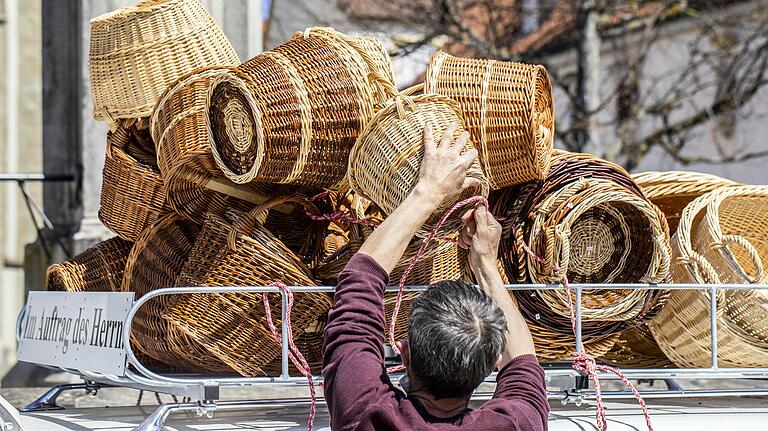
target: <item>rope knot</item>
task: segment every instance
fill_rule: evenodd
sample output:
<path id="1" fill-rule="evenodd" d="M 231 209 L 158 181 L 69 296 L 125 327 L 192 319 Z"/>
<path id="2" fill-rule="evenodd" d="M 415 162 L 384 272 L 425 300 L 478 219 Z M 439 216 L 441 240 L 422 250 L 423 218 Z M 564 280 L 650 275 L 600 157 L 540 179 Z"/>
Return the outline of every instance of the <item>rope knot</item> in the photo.
<path id="1" fill-rule="evenodd" d="M 597 371 L 597 364 L 595 359 L 591 356 L 583 352 L 577 352 L 579 351 L 573 353 L 573 369 L 580 373 L 591 377 L 595 375 Z"/>

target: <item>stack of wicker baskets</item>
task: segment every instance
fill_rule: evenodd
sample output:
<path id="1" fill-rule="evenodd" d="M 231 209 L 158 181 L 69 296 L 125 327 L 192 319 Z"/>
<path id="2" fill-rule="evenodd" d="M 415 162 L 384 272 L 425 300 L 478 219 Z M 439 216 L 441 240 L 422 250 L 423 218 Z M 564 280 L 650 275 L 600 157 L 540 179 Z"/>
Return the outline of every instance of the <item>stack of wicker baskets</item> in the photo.
<path id="1" fill-rule="evenodd" d="M 422 129 L 429 123 L 438 142 L 452 124 L 472 137 L 462 151 L 478 150 L 479 158 L 469 168 L 470 188 L 446 199 L 413 239 L 389 279 L 396 284 L 444 210 L 466 197 L 491 193 L 491 210 L 504 221 L 499 270 L 511 283 L 558 283 L 566 276 L 571 283 L 667 282 L 691 282 L 765 283 L 768 279 L 762 262 L 768 255 L 768 187 L 741 186 L 724 179 L 692 173 L 643 173 L 632 178 L 622 167 L 590 155 L 553 151 L 554 109 L 549 77 L 544 67 L 488 60 L 460 59 L 438 51 L 429 62 L 425 83 L 402 92 L 396 89 L 389 57 L 376 38 L 349 36 L 328 28 L 309 28 L 291 40 L 242 64 L 219 28 L 197 0 L 149 0 L 92 20 L 90 63 L 95 118 L 109 122 L 100 218 L 117 236 L 48 269 L 50 290 L 87 291 L 134 291 L 138 296 L 170 286 L 301 285 L 336 284 L 340 272 L 376 226 L 414 190 L 423 154 Z M 155 297 L 135 315 L 130 339 L 137 353 L 156 369 L 260 376 L 280 373 L 280 343 L 266 326 L 265 303 L 279 310 L 280 295 L 203 293 Z M 584 350 L 612 362 L 636 366 L 708 365 L 708 297 L 699 291 L 583 290 L 582 305 Z M 718 296 L 720 366 L 764 366 L 768 363 L 767 298 L 762 294 L 733 291 Z M 575 343 L 564 290 L 516 291 L 513 296 L 530 325 L 541 360 L 569 359 Z M 471 279 L 466 252 L 454 242 L 462 221 L 457 211 L 411 272 L 405 284 L 422 285 L 445 279 Z M 324 293 L 296 294 L 292 319 L 295 341 L 315 372 L 322 361 L 322 334 L 333 297 Z M 395 338 L 407 338 L 408 312 L 418 293 L 406 293 L 395 327 Z M 388 327 L 396 295 L 387 291 L 383 298 Z M 678 233 L 671 251 L 667 220 Z"/>

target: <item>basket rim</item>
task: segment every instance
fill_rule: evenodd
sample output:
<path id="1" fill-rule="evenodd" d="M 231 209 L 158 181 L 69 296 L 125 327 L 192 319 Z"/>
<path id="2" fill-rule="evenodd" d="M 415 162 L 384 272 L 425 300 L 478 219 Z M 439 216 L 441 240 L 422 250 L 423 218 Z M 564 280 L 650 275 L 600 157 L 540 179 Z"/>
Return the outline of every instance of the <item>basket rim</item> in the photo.
<path id="1" fill-rule="evenodd" d="M 178 3 L 193 3 L 188 0 L 144 0 L 137 3 L 102 14 L 89 20 L 91 27 L 107 26 L 119 21 L 125 21 L 132 18 L 139 17 L 143 15 L 156 13 L 157 11 L 177 6 Z M 200 3 L 194 0 L 194 3 Z"/>
<path id="2" fill-rule="evenodd" d="M 255 99 L 251 94 L 248 88 L 246 81 L 240 77 L 236 70 L 231 70 L 221 74 L 212 80 L 208 88 L 208 94 L 206 95 L 205 116 L 205 121 L 206 131 L 214 160 L 225 176 L 235 183 L 242 184 L 250 182 L 260 171 L 265 154 L 265 138 L 262 132 L 263 126 L 261 111 Z M 212 125 L 210 117 L 210 113 L 212 97 L 216 88 L 226 81 L 240 90 L 244 98 L 249 105 L 254 123 L 252 127 L 258 132 L 254 134 L 256 138 L 256 157 L 248 171 L 242 174 L 235 173 L 226 163 L 218 150 L 212 129 Z"/>

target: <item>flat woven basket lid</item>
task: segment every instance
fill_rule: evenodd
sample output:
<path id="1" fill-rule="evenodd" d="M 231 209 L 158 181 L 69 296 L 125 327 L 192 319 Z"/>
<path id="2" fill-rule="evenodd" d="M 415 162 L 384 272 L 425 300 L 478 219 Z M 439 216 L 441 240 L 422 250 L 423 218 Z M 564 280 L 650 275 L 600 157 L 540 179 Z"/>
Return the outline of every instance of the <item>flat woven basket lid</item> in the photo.
<path id="1" fill-rule="evenodd" d="M 95 18 L 90 21 L 91 27 L 89 55 L 89 67 L 95 119 L 114 122 L 120 119 L 135 119 L 149 116 L 155 104 L 168 85 L 184 74 L 199 67 L 217 65 L 236 65 L 240 62 L 232 46 L 214 20 L 198 0 L 148 0 Z"/>

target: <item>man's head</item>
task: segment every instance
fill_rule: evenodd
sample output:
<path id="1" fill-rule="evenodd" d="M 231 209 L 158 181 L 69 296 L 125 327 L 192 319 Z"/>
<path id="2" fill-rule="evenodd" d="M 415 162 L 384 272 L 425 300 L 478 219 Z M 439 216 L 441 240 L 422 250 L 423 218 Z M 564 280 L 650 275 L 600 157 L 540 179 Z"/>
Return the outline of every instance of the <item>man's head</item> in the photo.
<path id="1" fill-rule="evenodd" d="M 462 281 L 443 281 L 434 284 L 421 296 L 414 301 L 410 317 L 408 335 L 409 351 L 407 361 L 412 381 L 436 398 L 461 398 L 469 396 L 495 368 L 505 344 L 507 324 L 503 312 L 497 307 L 489 296 L 475 287 Z"/>

